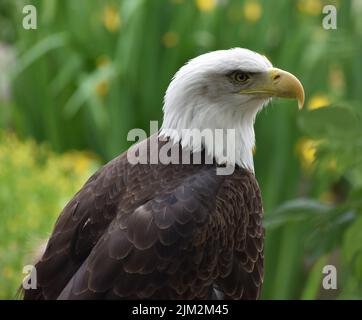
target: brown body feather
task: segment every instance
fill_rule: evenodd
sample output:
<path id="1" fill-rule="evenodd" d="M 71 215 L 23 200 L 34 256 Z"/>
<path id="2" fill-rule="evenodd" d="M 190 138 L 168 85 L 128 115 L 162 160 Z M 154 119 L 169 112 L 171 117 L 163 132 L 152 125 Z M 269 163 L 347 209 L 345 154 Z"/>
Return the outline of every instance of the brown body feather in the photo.
<path id="1" fill-rule="evenodd" d="M 38 288 L 25 290 L 24 299 L 210 299 L 215 286 L 221 291 L 226 299 L 255 299 L 259 297 L 263 278 L 263 253 L 264 231 L 262 224 L 263 212 L 259 188 L 253 174 L 247 170 L 237 167 L 232 175 L 216 175 L 216 164 L 130 165 L 125 152 L 107 164 L 91 177 L 84 186 L 66 206 L 58 219 L 43 256 L 36 265 Z"/>

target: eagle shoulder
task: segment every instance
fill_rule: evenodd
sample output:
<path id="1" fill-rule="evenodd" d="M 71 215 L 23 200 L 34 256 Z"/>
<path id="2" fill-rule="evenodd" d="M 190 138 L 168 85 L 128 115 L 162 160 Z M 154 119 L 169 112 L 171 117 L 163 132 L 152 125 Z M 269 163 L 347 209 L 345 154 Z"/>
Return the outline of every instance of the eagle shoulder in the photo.
<path id="1" fill-rule="evenodd" d="M 148 181 L 150 176 L 156 177 L 154 186 L 147 186 L 155 191 L 151 198 L 145 197 L 142 191 L 128 185 L 133 191 L 133 201 L 124 202 L 120 201 L 116 215 L 95 246 L 59 296 L 60 299 L 123 298 L 188 298 L 207 297 L 212 283 L 212 272 L 216 267 L 216 250 L 210 251 L 207 241 L 209 236 L 208 227 L 215 210 L 217 194 L 223 179 L 215 174 L 216 170 L 214 166 L 171 166 L 166 167 L 148 166 L 148 169 L 135 167 L 131 170 L 142 171 L 144 180 Z"/>

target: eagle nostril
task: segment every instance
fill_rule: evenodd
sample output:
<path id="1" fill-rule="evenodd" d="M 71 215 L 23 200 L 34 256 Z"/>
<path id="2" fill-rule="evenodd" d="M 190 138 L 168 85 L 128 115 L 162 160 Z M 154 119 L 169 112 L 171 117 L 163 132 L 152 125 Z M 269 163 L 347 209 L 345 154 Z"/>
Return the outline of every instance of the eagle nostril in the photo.
<path id="1" fill-rule="evenodd" d="M 281 77 L 280 74 L 277 74 L 273 76 L 273 80 L 275 81 L 279 79 Z"/>

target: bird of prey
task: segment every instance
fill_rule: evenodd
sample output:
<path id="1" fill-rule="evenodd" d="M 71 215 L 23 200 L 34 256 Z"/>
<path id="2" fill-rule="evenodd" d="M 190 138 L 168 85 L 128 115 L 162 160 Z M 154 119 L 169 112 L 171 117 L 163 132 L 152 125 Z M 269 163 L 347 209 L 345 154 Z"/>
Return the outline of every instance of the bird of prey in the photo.
<path id="1" fill-rule="evenodd" d="M 192 158 L 188 163 L 130 163 L 128 155 L 130 149 L 105 165 L 94 174 L 64 208 L 57 221 L 43 254 L 35 266 L 37 274 L 37 288 L 24 290 L 24 299 L 256 299 L 260 296 L 263 280 L 264 233 L 262 200 L 253 165 L 253 150 L 255 139 L 253 124 L 257 113 L 274 97 L 297 99 L 301 108 L 304 102 L 304 90 L 299 80 L 291 73 L 275 68 L 265 56 L 242 47 L 205 53 L 191 60 L 178 70 L 167 89 L 163 104 L 164 117 L 162 127 L 157 133 L 137 144 L 138 152 L 148 152 L 155 141 L 159 152 L 167 144 L 183 152 L 189 150 Z M 232 129 L 234 134 L 230 136 L 223 132 L 221 139 L 187 139 L 187 131 L 205 129 Z M 223 141 L 230 142 L 235 157 L 225 156 L 225 147 L 219 148 Z M 230 174 L 218 174 L 218 170 L 231 164 L 234 168 Z M 194 164 L 193 159 L 197 154 L 201 160 Z"/>

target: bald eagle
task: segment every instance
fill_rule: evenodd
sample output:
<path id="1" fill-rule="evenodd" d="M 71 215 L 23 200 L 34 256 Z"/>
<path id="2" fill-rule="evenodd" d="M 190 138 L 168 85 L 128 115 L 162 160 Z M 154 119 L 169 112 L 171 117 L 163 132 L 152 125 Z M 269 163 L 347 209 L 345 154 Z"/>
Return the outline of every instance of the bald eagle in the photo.
<path id="1" fill-rule="evenodd" d="M 129 150 L 111 161 L 97 171 L 65 207 L 59 217 L 42 256 L 35 266 L 37 274 L 37 288 L 24 290 L 24 299 L 207 299 L 214 298 L 237 299 L 259 299 L 263 280 L 263 254 L 264 244 L 263 211 L 261 195 L 254 173 L 252 149 L 255 141 L 253 124 L 257 113 L 274 97 L 297 99 L 301 108 L 304 102 L 304 90 L 298 79 L 290 73 L 273 67 L 266 57 L 250 50 L 239 48 L 206 53 L 191 60 L 175 74 L 165 94 L 163 110 L 164 116 L 162 127 L 158 133 L 137 144 L 138 151 L 150 151 L 153 141 L 157 142 L 158 152 L 168 143 L 182 152 L 189 150 L 192 158 L 189 163 L 130 163 L 127 156 Z M 221 140 L 231 140 L 235 157 L 225 157 L 225 148 L 214 148 L 220 141 L 188 139 L 184 132 L 192 129 L 233 129 L 235 134 L 231 137 L 223 134 Z M 218 174 L 216 170 L 231 162 L 234 169 L 231 174 Z M 197 154 L 201 160 L 197 165 L 192 161 Z"/>

